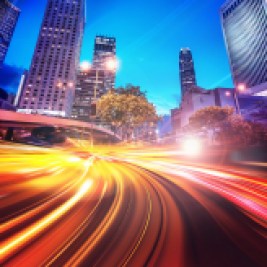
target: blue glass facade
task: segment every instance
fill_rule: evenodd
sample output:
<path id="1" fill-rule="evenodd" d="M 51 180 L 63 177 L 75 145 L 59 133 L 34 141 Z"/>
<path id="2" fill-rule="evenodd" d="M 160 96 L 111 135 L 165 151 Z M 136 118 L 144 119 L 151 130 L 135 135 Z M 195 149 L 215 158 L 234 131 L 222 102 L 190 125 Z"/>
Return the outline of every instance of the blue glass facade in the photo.
<path id="1" fill-rule="evenodd" d="M 4 60 L 7 52 L 12 38 L 13 34 L 20 12 L 20 10 L 7 0 L 0 0 L 0 67 Z"/>
<path id="2" fill-rule="evenodd" d="M 248 88 L 267 82 L 267 4 L 267 0 L 230 0 L 225 3 L 221 9 L 221 17 L 225 40 L 228 52 L 233 78 L 235 85 L 241 83 L 245 83 Z"/>

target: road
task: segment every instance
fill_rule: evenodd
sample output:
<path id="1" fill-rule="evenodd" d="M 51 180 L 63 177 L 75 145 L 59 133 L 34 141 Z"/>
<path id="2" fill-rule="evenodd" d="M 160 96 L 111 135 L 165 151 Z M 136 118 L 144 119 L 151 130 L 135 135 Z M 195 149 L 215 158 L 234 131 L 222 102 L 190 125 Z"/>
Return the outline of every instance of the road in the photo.
<path id="1" fill-rule="evenodd" d="M 199 165 L 181 161 L 177 156 L 175 150 L 166 149 L 111 147 L 89 148 L 85 145 L 74 148 L 47 148 L 26 146 L 0 142 L 1 230 L 1 265 L 6 266 L 133 266 L 226 267 L 267 266 L 267 244 L 266 240 L 267 208 L 266 173 L 258 171 L 246 171 L 239 169 L 216 166 Z"/>

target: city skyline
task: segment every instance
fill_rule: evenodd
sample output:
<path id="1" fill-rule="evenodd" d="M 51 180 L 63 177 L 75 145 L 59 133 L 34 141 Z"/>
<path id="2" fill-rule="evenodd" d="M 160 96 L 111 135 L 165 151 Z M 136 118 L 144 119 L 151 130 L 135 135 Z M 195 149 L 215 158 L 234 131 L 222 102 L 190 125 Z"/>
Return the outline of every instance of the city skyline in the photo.
<path id="1" fill-rule="evenodd" d="M 121 67 L 117 74 L 116 87 L 130 83 L 141 86 L 142 90 L 146 90 L 149 100 L 156 104 L 159 114 L 168 113 L 169 109 L 177 106 L 180 96 L 180 84 L 178 74 L 179 51 L 183 47 L 190 47 L 194 56 L 196 72 L 199 85 L 206 88 L 213 88 L 217 86 L 232 87 L 230 69 L 222 34 L 219 10 L 224 1 L 222 0 L 212 3 L 203 0 L 201 4 L 197 1 L 184 1 L 179 4 L 171 0 L 154 4 L 151 9 L 152 2 L 143 3 L 139 1 L 127 4 L 119 1 L 106 1 L 102 4 L 95 4 L 91 1 L 87 1 L 87 22 L 82 50 L 81 61 L 88 60 L 92 61 L 92 54 L 95 36 L 100 33 L 115 36 L 117 40 L 117 53 L 121 63 Z M 16 1 L 17 5 L 21 8 L 22 12 L 6 62 L 8 64 L 20 66 L 26 68 L 29 64 L 33 51 L 41 21 L 40 16 L 44 12 L 45 0 L 36 2 Z M 25 29 L 34 23 L 31 33 L 25 39 Z M 19 43 L 22 53 L 15 52 Z M 127 29 L 120 24 L 123 19 Z M 191 10 L 190 16 L 183 14 Z M 205 21 L 208 13 L 210 21 Z M 133 18 L 128 14 L 130 9 Z M 219 64 L 221 68 L 213 68 Z M 134 15 L 138 18 L 135 22 Z"/>
<path id="2" fill-rule="evenodd" d="M 244 267 L 267 266 L 266 247 L 267 205 L 267 82 L 266 78 L 267 42 L 267 0 L 102 0 L 0 0 L 1 4 L 11 1 L 22 11 L 6 60 L 0 67 L 0 169 L 2 241 L 0 246 L 2 266 L 91 266 L 224 267 Z M 0 46 L 8 26 L 1 24 L 2 7 L 0 3 Z"/>

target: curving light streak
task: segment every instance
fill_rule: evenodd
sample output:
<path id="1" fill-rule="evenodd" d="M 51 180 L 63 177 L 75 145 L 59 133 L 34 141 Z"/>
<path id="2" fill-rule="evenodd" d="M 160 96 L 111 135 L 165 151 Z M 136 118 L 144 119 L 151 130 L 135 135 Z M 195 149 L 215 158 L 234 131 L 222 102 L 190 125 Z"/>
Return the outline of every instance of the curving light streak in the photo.
<path id="1" fill-rule="evenodd" d="M 85 196 L 89 189 L 92 185 L 92 180 L 86 180 L 81 186 L 78 192 L 61 206 L 43 218 L 16 235 L 10 238 L 2 243 L 0 249 L 1 260 L 3 261 L 27 244 L 33 238 L 35 238 L 48 228 L 52 224 L 54 223 L 67 213 L 70 210 Z"/>
<path id="2" fill-rule="evenodd" d="M 198 227 L 197 214 L 193 214 L 196 220 L 190 221 L 190 215 L 185 221 L 179 208 L 181 204 L 185 212 L 192 215 L 191 206 L 178 194 L 183 190 L 194 203 L 205 208 L 203 212 L 207 212 L 229 236 L 253 258 L 259 252 L 250 254 L 250 250 L 260 250 L 260 246 L 255 245 L 260 236 L 264 236 L 263 228 L 266 224 L 267 184 L 261 173 L 245 172 L 214 166 L 192 164 L 182 161 L 179 157 L 181 151 L 164 148 L 104 147 L 92 147 L 85 142 L 81 142 L 80 146 L 49 150 L 40 148 L 34 151 L 24 150 L 18 145 L 9 145 L 9 150 L 0 147 L 0 162 L 2 167 L 0 171 L 0 186 L 4 189 L 0 205 L 5 208 L 4 229 L 11 233 L 1 245 L 1 258 L 9 266 L 35 266 L 39 265 L 74 266 L 87 263 L 87 259 L 97 259 L 96 262 L 113 266 L 124 265 L 143 266 L 147 258 L 151 256 L 150 265 L 187 267 L 187 259 L 185 254 L 187 238 L 186 230 L 187 224 L 196 226 L 197 236 L 201 232 Z M 243 232 L 247 224 L 238 220 L 219 202 L 218 198 L 236 207 L 243 218 L 251 218 L 256 224 L 249 226 L 254 233 L 248 237 Z M 9 214 L 8 207 L 22 205 L 23 209 Z M 27 202 L 32 198 L 38 198 L 36 203 Z M 89 197 L 87 195 L 94 182 L 94 186 Z M 164 182 L 171 184 L 170 189 Z M 239 232 L 239 226 L 244 227 Z M 196 241 L 201 246 L 201 241 Z"/>

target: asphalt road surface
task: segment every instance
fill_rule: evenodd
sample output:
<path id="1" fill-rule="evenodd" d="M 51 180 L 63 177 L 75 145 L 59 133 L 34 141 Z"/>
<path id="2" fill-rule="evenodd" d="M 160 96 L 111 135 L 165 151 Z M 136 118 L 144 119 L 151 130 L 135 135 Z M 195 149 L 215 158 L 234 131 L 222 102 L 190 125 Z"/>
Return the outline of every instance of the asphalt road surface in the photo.
<path id="1" fill-rule="evenodd" d="M 247 171 L 235 168 L 192 164 L 181 161 L 181 157 L 177 157 L 175 150 L 165 149 L 112 147 L 104 148 L 92 148 L 84 146 L 77 148 L 66 148 L 62 149 L 34 147 L 1 142 L 0 147 L 0 171 L 1 241 L 1 266 L 102 266 L 115 267 L 119 266 L 208 267 L 267 267 L 267 244 L 266 240 L 267 212 L 267 186 L 266 173 L 262 171 Z"/>

